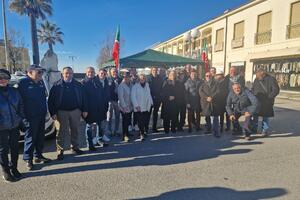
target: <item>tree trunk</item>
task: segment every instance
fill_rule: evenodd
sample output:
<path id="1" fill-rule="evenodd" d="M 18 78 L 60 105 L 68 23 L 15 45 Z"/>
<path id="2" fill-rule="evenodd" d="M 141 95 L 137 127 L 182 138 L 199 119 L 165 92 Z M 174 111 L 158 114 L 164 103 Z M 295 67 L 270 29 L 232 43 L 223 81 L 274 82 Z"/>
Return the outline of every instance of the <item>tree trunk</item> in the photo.
<path id="1" fill-rule="evenodd" d="M 49 49 L 52 54 L 53 52 L 53 45 L 50 43 L 48 43 Z"/>
<path id="2" fill-rule="evenodd" d="M 30 15 L 31 34 L 32 44 L 32 50 L 33 60 L 33 64 L 39 65 L 40 60 L 39 57 L 39 51 L 38 40 L 37 33 L 36 22 L 36 18 L 32 15 Z"/>

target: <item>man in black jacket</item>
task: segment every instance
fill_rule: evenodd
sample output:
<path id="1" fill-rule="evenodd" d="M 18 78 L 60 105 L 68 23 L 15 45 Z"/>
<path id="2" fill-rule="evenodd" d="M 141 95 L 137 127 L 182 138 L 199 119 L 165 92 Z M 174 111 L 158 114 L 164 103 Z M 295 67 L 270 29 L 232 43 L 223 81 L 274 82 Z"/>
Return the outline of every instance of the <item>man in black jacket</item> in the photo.
<path id="1" fill-rule="evenodd" d="M 119 133 L 120 114 L 120 110 L 118 104 L 118 87 L 119 85 L 122 81 L 122 79 L 118 77 L 118 74 L 116 68 L 112 68 L 110 71 L 110 77 L 108 77 L 109 99 L 108 118 L 107 131 L 111 133 L 113 135 L 118 135 Z M 114 126 L 114 130 L 112 130 L 112 122 L 113 114 L 115 117 Z"/>
<path id="2" fill-rule="evenodd" d="M 158 132 L 157 127 L 158 112 L 161 104 L 161 95 L 162 87 L 164 79 L 160 76 L 157 74 L 158 70 L 156 67 L 152 67 L 151 72 L 151 73 L 148 77 L 148 81 L 152 98 L 153 100 L 153 107 L 151 108 L 149 116 L 151 115 L 152 109 L 153 111 L 153 119 L 152 128 L 152 132 Z M 149 119 L 150 121 L 150 118 Z"/>
<path id="3" fill-rule="evenodd" d="M 186 104 L 188 112 L 188 127 L 189 127 L 188 131 L 192 133 L 192 125 L 194 125 L 197 131 L 201 130 L 200 127 L 201 114 L 200 116 L 201 110 L 200 100 L 199 89 L 200 87 L 203 83 L 203 81 L 197 78 L 197 74 L 196 70 L 191 70 L 190 74 L 190 78 L 185 82 L 185 90 L 186 90 L 185 94 Z"/>
<path id="4" fill-rule="evenodd" d="M 186 94 L 185 87 L 185 76 L 183 72 L 179 72 L 178 77 L 178 85 L 177 89 L 179 94 L 178 97 L 177 101 L 178 105 L 178 114 L 179 119 L 177 125 L 177 130 L 179 131 L 183 131 L 183 128 L 185 124 L 186 114 L 186 105 L 185 92 Z"/>
<path id="5" fill-rule="evenodd" d="M 62 160 L 64 157 L 63 155 L 65 147 L 65 140 L 64 142 L 65 135 L 69 133 L 69 128 L 71 131 L 71 148 L 73 152 L 79 155 L 83 153 L 83 151 L 79 149 L 78 137 L 80 128 L 80 124 L 81 114 L 85 118 L 88 116 L 86 98 L 82 84 L 77 81 L 73 78 L 73 69 L 70 67 L 65 67 L 62 71 L 62 79 L 55 84 L 51 89 L 48 101 L 48 105 L 50 114 L 53 119 L 58 121 L 60 125 L 60 128 L 57 134 L 56 140 L 58 156 L 57 157 L 58 160 Z"/>
<path id="6" fill-rule="evenodd" d="M 270 117 L 274 117 L 274 111 L 273 109 L 275 98 L 279 93 L 280 90 L 277 82 L 275 78 L 267 74 L 265 70 L 260 68 L 256 72 L 256 78 L 253 84 L 253 86 L 252 90 L 254 94 L 257 98 L 260 104 L 258 115 L 255 116 L 253 121 L 254 125 L 254 129 L 253 131 L 257 132 L 258 124 L 258 120 L 259 116 L 263 118 L 262 121 L 262 134 L 263 136 L 267 136 L 269 127 L 269 119 Z"/>
<path id="7" fill-rule="evenodd" d="M 93 130 L 95 130 L 95 126 L 93 125 L 97 124 L 98 126 L 99 131 L 100 129 L 103 121 L 106 121 L 106 111 L 105 107 L 106 101 L 105 97 L 108 95 L 106 94 L 103 86 L 99 80 L 100 79 L 95 76 L 95 69 L 92 67 L 88 67 L 86 70 L 86 76 L 84 80 L 82 82 L 84 88 L 87 101 L 88 114 L 86 118 L 84 118 L 86 122 L 86 129 L 87 143 L 90 151 L 96 151 L 96 148 L 94 147 L 93 140 Z"/>

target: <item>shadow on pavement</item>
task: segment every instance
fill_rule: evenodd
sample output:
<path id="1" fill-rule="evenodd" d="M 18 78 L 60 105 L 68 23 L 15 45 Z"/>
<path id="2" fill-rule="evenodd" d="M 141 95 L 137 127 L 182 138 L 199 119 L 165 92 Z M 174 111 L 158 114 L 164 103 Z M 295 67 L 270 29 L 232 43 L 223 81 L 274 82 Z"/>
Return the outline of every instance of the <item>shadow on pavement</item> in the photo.
<path id="1" fill-rule="evenodd" d="M 26 177 L 46 176 L 51 175 L 67 173 L 72 173 L 95 170 L 118 168 L 123 168 L 141 166 L 163 166 L 187 163 L 197 161 L 216 158 L 220 156 L 238 154 L 244 154 L 252 151 L 251 145 L 258 145 L 264 143 L 261 141 L 238 141 L 240 137 L 233 136 L 228 133 L 224 133 L 222 137 L 218 139 L 211 135 L 178 133 L 173 135 L 157 134 L 150 135 L 145 142 L 133 142 L 126 144 L 119 142 L 119 138 L 113 138 L 113 144 L 105 148 L 98 148 L 97 153 L 91 153 L 87 152 L 84 155 L 78 156 L 67 154 L 63 161 L 54 161 L 47 165 L 36 165 L 38 170 L 51 165 L 59 166 L 71 163 L 77 165 L 73 166 L 64 167 L 57 169 L 46 169 L 42 171 L 34 171 L 26 173 Z M 300 112 L 298 111 L 280 108 L 276 108 L 276 117 L 271 122 L 272 129 L 277 131 L 266 139 L 271 139 L 275 137 L 289 137 L 300 136 L 297 132 L 300 128 L 298 123 L 285 124 L 290 120 L 292 112 L 293 120 L 300 121 Z M 53 140 L 47 142 L 52 144 L 47 147 L 50 153 L 49 149 L 56 148 Z M 84 134 L 82 138 L 84 144 Z M 78 163 L 84 163 L 79 166 Z M 94 162 L 92 164 L 87 162 Z M 255 138 L 261 138 L 257 136 Z"/>
<path id="2" fill-rule="evenodd" d="M 221 156 L 232 154 L 244 154 L 253 151 L 249 147 L 252 145 L 258 145 L 263 143 L 256 141 L 246 143 L 233 141 L 239 139 L 228 134 L 219 139 L 214 138 L 212 135 L 208 136 L 197 134 L 186 134 L 182 133 L 170 135 L 158 134 L 149 136 L 145 142 L 136 142 L 125 144 L 118 143 L 105 148 L 98 149 L 98 152 L 91 154 L 87 153 L 80 156 L 67 155 L 63 161 L 53 161 L 50 165 L 58 165 L 70 163 L 84 163 L 84 165 L 67 167 L 63 168 L 29 172 L 25 175 L 28 177 L 43 176 L 67 173 L 71 173 L 102 169 L 123 168 L 141 166 L 162 166 L 179 164 L 214 158 Z M 241 145 L 242 148 L 238 149 L 227 149 Z M 87 162 L 100 161 L 97 163 L 87 164 Z"/>
<path id="3" fill-rule="evenodd" d="M 288 193 L 286 190 L 281 188 L 274 188 L 262 189 L 251 191 L 238 191 L 233 189 L 221 187 L 212 187 L 208 188 L 194 188 L 182 189 L 164 193 L 158 196 L 150 197 L 135 199 L 136 200 L 178 200 L 220 200 L 253 200 L 268 199 L 282 196 Z"/>

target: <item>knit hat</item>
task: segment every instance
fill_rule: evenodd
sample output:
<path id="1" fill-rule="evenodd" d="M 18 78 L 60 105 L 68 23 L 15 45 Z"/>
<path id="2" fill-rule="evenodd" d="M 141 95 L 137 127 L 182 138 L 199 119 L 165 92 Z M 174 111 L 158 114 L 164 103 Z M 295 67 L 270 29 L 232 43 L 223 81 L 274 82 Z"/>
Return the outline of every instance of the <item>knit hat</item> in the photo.
<path id="1" fill-rule="evenodd" d="M 5 69 L 0 69 L 0 79 L 7 79 L 7 80 L 11 79 L 11 76 L 9 71 Z"/>

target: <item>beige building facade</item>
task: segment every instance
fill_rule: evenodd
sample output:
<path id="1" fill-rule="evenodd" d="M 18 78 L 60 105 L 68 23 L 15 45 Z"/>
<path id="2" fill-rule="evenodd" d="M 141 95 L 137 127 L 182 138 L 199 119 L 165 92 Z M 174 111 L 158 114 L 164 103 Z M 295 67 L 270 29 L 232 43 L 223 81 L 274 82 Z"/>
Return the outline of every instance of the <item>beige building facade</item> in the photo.
<path id="1" fill-rule="evenodd" d="M 253 80 L 255 75 L 254 71 L 259 67 L 265 68 L 271 75 L 275 76 L 281 88 L 287 90 L 300 91 L 300 0 L 254 0 L 233 10 L 224 12 L 224 14 L 203 24 L 175 37 L 156 45 L 153 49 L 172 54 L 201 59 L 201 53 L 205 50 L 208 54 L 209 65 L 223 70 L 227 75 L 231 66 L 236 67 L 237 71 L 245 76 L 246 81 L 250 84 Z"/>
<path id="2" fill-rule="evenodd" d="M 16 47 L 18 48 L 14 51 L 20 53 L 20 57 L 18 56 L 19 59 L 15 61 L 15 63 L 13 64 L 13 61 L 10 60 L 10 68 L 11 72 L 16 71 L 21 71 L 25 72 L 25 71 L 30 64 L 29 52 L 27 48 L 26 48 Z M 4 41 L 0 39 L 0 68 L 6 68 L 6 64 L 5 51 Z"/>

